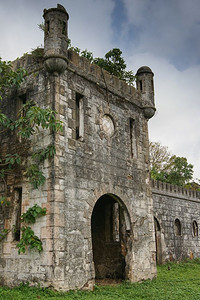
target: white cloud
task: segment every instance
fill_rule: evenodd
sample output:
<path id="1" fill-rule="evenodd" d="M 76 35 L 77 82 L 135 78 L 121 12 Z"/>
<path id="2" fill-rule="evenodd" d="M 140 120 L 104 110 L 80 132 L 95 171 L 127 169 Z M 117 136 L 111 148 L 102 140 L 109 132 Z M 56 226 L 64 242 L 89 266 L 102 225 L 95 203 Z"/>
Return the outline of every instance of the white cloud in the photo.
<path id="1" fill-rule="evenodd" d="M 132 56 L 129 62 L 133 67 L 134 64 L 136 69 L 143 65 L 147 65 L 151 68 L 155 75 L 155 97 L 157 110 L 156 114 L 149 122 L 149 129 L 150 139 L 153 141 L 160 141 L 164 146 L 168 146 L 172 153 L 178 156 L 183 156 L 187 158 L 189 162 L 194 165 L 195 177 L 200 177 L 200 150 L 200 120 L 199 116 L 200 106 L 200 101 L 199 97 L 200 93 L 200 87 L 199 83 L 200 73 L 200 66 L 195 66 L 183 71 L 178 70 L 164 58 L 159 58 L 147 53 L 142 54 L 136 54 Z"/>
<path id="2" fill-rule="evenodd" d="M 37 24 L 43 22 L 43 8 L 57 7 L 57 1 L 50 0 L 36 1 L 29 0 L 23 1 L 8 0 L 1 4 L 0 23 L 1 30 L 0 33 L 0 40 L 3 41 L 0 45 L 0 55 L 3 59 L 12 60 L 23 55 L 24 52 L 28 52 L 35 47 L 40 46 L 43 42 L 43 33 L 38 29 Z M 69 36 L 72 40 L 73 46 L 79 46 L 82 50 L 86 48 L 91 51 L 94 52 L 95 56 L 101 56 L 111 48 L 111 37 L 112 33 L 111 26 L 111 15 L 114 5 L 112 0 L 103 0 L 99 1 L 95 0 L 64 0 L 58 2 L 65 7 L 69 14 Z"/>

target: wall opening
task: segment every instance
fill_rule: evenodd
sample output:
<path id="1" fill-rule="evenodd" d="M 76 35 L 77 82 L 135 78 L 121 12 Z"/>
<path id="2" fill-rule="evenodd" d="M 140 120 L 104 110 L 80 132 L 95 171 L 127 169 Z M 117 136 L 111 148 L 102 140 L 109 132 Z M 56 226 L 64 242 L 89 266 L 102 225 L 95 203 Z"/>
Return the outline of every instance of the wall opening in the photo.
<path id="1" fill-rule="evenodd" d="M 174 227 L 175 231 L 175 235 L 177 236 L 181 236 L 181 224 L 179 219 L 175 219 Z"/>
<path id="2" fill-rule="evenodd" d="M 142 91 L 143 91 L 143 84 L 142 80 L 139 80 L 139 90 Z"/>
<path id="3" fill-rule="evenodd" d="M 157 218 L 154 217 L 154 222 L 155 234 L 156 250 L 156 260 L 157 264 L 162 264 L 162 253 L 161 236 L 161 230 L 160 225 L 157 219 Z"/>
<path id="4" fill-rule="evenodd" d="M 128 243 L 130 240 L 130 220 L 125 207 L 120 201 L 121 201 L 117 196 L 110 194 L 106 194 L 99 198 L 99 199 L 96 203 L 93 210 L 91 222 L 92 239 L 93 251 L 93 256 L 95 268 L 95 279 L 127 279 L 128 270 L 129 266 L 126 262 L 126 256 L 130 249 L 129 248 Z"/>
<path id="5" fill-rule="evenodd" d="M 45 29 L 47 35 L 48 34 L 50 33 L 50 21 L 47 21 L 46 24 L 46 31 Z"/>
<path id="6" fill-rule="evenodd" d="M 16 241 L 20 241 L 20 235 L 21 219 L 21 215 L 22 197 L 22 189 L 20 186 L 19 188 L 15 188 L 14 193 L 14 224 L 15 228 L 13 240 Z"/>
<path id="7" fill-rule="evenodd" d="M 67 35 L 67 26 L 65 21 L 62 21 L 62 33 L 63 35 Z"/>
<path id="8" fill-rule="evenodd" d="M 198 225 L 196 221 L 194 220 L 192 224 L 193 236 L 198 236 Z"/>
<path id="9" fill-rule="evenodd" d="M 137 150 L 136 135 L 136 124 L 135 119 L 130 118 L 129 120 L 130 130 L 130 137 L 131 157 L 133 158 L 137 158 Z"/>
<path id="10" fill-rule="evenodd" d="M 27 102 L 27 94 L 25 93 L 26 94 L 19 95 L 17 101 L 18 99 L 17 104 L 17 115 L 18 115 L 20 114 L 23 118 L 25 115 L 25 111 L 23 107 Z"/>
<path id="11" fill-rule="evenodd" d="M 76 139 L 83 139 L 84 131 L 84 114 L 83 99 L 83 95 L 76 93 Z"/>

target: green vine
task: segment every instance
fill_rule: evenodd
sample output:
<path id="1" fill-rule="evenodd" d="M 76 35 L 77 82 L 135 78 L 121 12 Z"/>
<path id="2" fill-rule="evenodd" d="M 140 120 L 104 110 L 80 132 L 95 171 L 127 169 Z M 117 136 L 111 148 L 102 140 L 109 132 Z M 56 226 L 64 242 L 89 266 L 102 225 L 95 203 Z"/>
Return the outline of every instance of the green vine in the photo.
<path id="1" fill-rule="evenodd" d="M 19 243 L 17 244 L 18 252 L 19 254 L 24 253 L 26 252 L 26 248 L 29 247 L 29 249 L 33 249 L 34 248 L 38 250 L 40 253 L 43 249 L 43 248 L 41 240 L 35 235 L 33 230 L 28 226 L 24 226 L 21 228 L 22 234 L 22 236 Z"/>
<path id="2" fill-rule="evenodd" d="M 39 205 L 35 204 L 35 205 L 27 210 L 25 214 L 24 212 L 21 217 L 22 222 L 24 222 L 28 224 L 34 224 L 36 222 L 36 218 L 38 218 L 42 216 L 46 215 L 46 208 L 41 208 Z"/>
<path id="3" fill-rule="evenodd" d="M 20 241 L 17 245 L 18 250 L 18 254 L 25 253 L 27 248 L 32 249 L 34 248 L 40 252 L 44 249 L 43 248 L 41 240 L 35 235 L 33 230 L 28 226 L 25 225 L 21 227 L 21 231 L 22 233 Z M 36 219 L 42 216 L 46 215 L 46 208 L 42 208 L 36 204 L 34 206 L 28 209 L 26 213 L 22 214 L 21 219 L 22 222 L 29 224 L 34 224 L 36 221 Z"/>

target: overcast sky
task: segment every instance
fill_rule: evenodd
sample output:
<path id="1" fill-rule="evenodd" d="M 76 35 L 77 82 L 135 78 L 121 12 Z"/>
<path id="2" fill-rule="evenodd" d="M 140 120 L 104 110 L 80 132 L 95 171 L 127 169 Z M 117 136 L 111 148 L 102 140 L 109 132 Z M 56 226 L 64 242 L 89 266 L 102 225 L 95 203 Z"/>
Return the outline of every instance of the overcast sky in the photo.
<path id="1" fill-rule="evenodd" d="M 149 133 L 151 141 L 158 141 L 169 148 L 172 154 L 186 157 L 194 166 L 194 177 L 200 178 L 200 119 L 199 115 L 200 109 L 200 0 L 59 0 L 69 13 L 69 36 L 73 46 L 77 46 L 83 50 L 86 48 L 94 53 L 95 57 L 102 56 L 111 49 L 115 47 L 120 48 L 127 63 L 127 68 L 136 72 L 139 67 L 146 65 L 150 67 L 155 75 L 155 98 L 157 111 L 155 116 L 149 122 Z M 0 0 L 0 56 L 5 60 L 12 60 L 43 44 L 43 34 L 36 25 L 43 22 L 43 8 L 57 7 L 57 1 L 49 0 Z"/>

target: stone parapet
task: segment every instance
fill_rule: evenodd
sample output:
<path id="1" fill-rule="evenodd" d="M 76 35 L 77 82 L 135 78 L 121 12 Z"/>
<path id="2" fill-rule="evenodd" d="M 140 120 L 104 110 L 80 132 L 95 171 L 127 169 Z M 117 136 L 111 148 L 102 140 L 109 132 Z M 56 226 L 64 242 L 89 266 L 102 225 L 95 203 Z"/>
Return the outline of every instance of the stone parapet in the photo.
<path id="1" fill-rule="evenodd" d="M 68 53 L 68 68 L 90 81 L 91 81 L 104 88 L 108 91 L 131 102 L 134 102 L 138 107 L 143 107 L 142 103 L 141 94 L 136 88 L 132 86 L 127 84 L 124 80 L 121 80 L 117 77 L 111 74 L 97 65 L 93 64 L 87 59 L 78 55 L 75 51 L 69 50 Z"/>
<path id="2" fill-rule="evenodd" d="M 151 179 L 152 193 L 155 194 L 161 194 L 167 196 L 173 197 L 180 198 L 184 200 L 188 200 L 200 202 L 200 191 L 196 191 L 188 189 L 175 185 Z"/>

